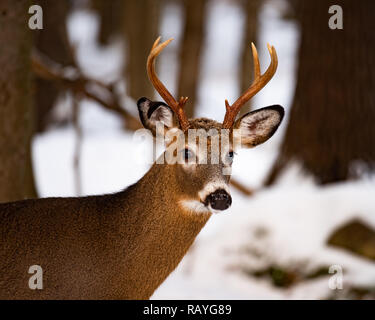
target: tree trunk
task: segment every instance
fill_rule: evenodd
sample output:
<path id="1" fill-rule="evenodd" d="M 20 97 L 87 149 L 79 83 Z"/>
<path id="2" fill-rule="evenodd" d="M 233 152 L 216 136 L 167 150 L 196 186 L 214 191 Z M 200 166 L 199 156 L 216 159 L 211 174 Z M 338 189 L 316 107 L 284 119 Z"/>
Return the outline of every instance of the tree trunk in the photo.
<path id="1" fill-rule="evenodd" d="M 1 68 L 0 77 L 0 190 L 0 202 L 12 201 L 36 196 L 32 171 L 30 145 L 33 119 L 30 57 L 32 41 L 31 36 L 31 31 L 28 27 L 28 9 L 30 4 L 29 0 L 1 0 L 0 5 L 0 41 L 1 45 L 0 64 Z"/>
<path id="2" fill-rule="evenodd" d="M 375 1 L 336 0 L 343 10 L 343 30 L 328 28 L 328 21 L 332 14 L 328 14 L 329 3 L 324 0 L 296 2 L 296 11 L 302 30 L 297 83 L 293 105 L 291 110 L 289 123 L 279 157 L 269 176 L 267 184 L 273 183 L 285 166 L 292 160 L 300 162 L 305 170 L 315 176 L 321 184 L 345 180 L 358 175 L 358 169 L 373 170 L 375 161 L 375 99 L 374 95 L 375 71 L 375 39 L 373 32 L 375 25 L 373 14 L 375 10 Z"/>
<path id="3" fill-rule="evenodd" d="M 194 111 L 196 103 L 199 83 L 199 77 L 201 54 L 201 50 L 204 40 L 204 30 L 207 0 L 201 0 L 195 1 L 187 0 L 183 0 L 185 19 L 185 23 L 180 50 L 180 56 L 179 60 L 180 64 L 178 82 L 178 94 L 175 98 L 177 99 L 182 96 L 186 96 L 189 97 L 188 107 L 184 110 L 189 118 L 194 117 Z"/>
<path id="4" fill-rule="evenodd" d="M 125 12 L 124 25 L 124 33 L 127 39 L 126 46 L 127 51 L 126 56 L 125 76 L 128 95 L 136 100 L 144 96 L 151 98 L 154 96 L 154 90 L 148 79 L 146 69 L 146 63 L 148 55 L 153 43 L 157 38 L 159 30 L 160 0 L 124 0 L 124 8 Z"/>
<path id="5" fill-rule="evenodd" d="M 70 55 L 67 43 L 68 40 L 66 26 L 66 21 L 68 13 L 70 9 L 69 1 L 61 1 L 39 0 L 35 2 L 43 8 L 43 29 L 32 31 L 35 38 L 35 45 L 38 50 L 55 61 L 64 66 L 73 64 L 72 59 Z M 38 132 L 44 131 L 51 120 L 50 113 L 60 92 L 60 88 L 56 87 L 55 84 L 50 81 L 39 78 L 35 78 L 35 112 L 36 116 L 35 125 L 35 130 Z"/>
<path id="6" fill-rule="evenodd" d="M 98 39 L 99 43 L 103 45 L 107 45 L 111 39 L 111 37 L 117 35 L 121 33 L 121 26 L 124 19 L 124 10 L 123 8 L 124 0 L 92 0 L 91 4 L 94 10 L 98 13 L 100 20 L 100 27 Z"/>
<path id="7" fill-rule="evenodd" d="M 242 2 L 243 12 L 245 13 L 244 32 L 244 39 L 242 43 L 241 53 L 241 57 L 239 75 L 239 81 L 240 89 L 241 93 L 246 91 L 249 87 L 252 81 L 253 77 L 253 60 L 251 46 L 251 41 L 257 46 L 258 19 L 258 12 L 261 4 L 259 0 L 244 0 Z M 245 107 L 241 109 L 240 115 L 244 114 L 250 111 L 250 107 Z M 246 104 L 250 105 L 250 102 Z"/>

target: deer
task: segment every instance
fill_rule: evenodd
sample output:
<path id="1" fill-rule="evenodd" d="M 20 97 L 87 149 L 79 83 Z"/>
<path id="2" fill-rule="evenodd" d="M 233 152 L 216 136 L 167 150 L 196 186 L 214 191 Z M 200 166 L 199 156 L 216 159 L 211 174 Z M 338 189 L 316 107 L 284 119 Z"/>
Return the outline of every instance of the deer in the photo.
<path id="1" fill-rule="evenodd" d="M 249 88 L 231 105 L 225 100 L 226 113 L 222 123 L 206 118 L 188 119 L 184 111 L 186 96 L 176 100 L 157 76 L 155 69 L 155 59 L 172 39 L 160 43 L 160 36 L 153 44 L 147 60 L 147 73 L 151 84 L 165 101 L 152 101 L 144 97 L 138 100 L 137 105 L 141 124 L 155 136 L 161 123 L 165 134 L 178 130 L 183 142 L 173 152 L 181 155 L 182 161 L 173 163 L 154 163 L 146 174 L 136 183 L 117 193 L 82 197 L 61 197 L 23 200 L 0 204 L 0 299 L 149 299 L 160 285 L 177 266 L 211 216 L 229 208 L 232 202 L 229 187 L 230 174 L 223 172 L 231 168 L 236 147 L 252 148 L 266 141 L 275 133 L 284 116 L 284 109 L 277 104 L 252 111 L 236 119 L 241 107 L 268 83 L 276 72 L 278 62 L 275 47 L 268 45 L 271 63 L 262 75 L 256 47 L 251 43 L 254 63 L 254 78 Z M 197 129 L 206 132 L 212 129 L 218 130 L 219 139 L 227 147 L 220 149 L 218 162 L 213 163 L 188 162 L 194 155 L 198 158 L 202 156 L 201 150 L 188 139 L 188 131 Z M 29 288 L 30 266 L 39 266 L 42 271 L 42 288 Z M 229 133 L 231 139 L 222 139 L 221 129 Z M 210 159 L 212 151 L 209 147 L 205 158 Z M 207 145 L 213 141 L 209 135 Z M 166 148 L 164 155 L 172 151 Z"/>

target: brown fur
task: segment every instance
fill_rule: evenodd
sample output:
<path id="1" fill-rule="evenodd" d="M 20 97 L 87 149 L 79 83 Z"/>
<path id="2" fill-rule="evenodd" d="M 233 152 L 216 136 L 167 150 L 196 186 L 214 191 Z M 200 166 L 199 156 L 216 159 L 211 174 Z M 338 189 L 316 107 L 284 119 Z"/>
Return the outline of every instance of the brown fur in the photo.
<path id="1" fill-rule="evenodd" d="M 203 184 L 195 183 L 189 191 L 180 187 L 180 181 L 187 178 L 177 165 L 160 165 L 154 164 L 150 170 L 140 181 L 121 192 L 114 194 L 76 198 L 53 198 L 30 200 L 0 204 L 0 218 L 2 222 L 0 226 L 0 299 L 148 299 L 154 291 L 175 268 L 183 257 L 199 232 L 210 217 L 210 213 L 201 214 L 187 211 L 178 205 L 178 200 L 186 197 L 197 198 L 197 192 Z M 27 282 L 31 276 L 28 272 L 29 267 L 36 264 L 42 266 L 44 288 L 40 290 L 30 290 Z M 217 122 L 197 119 L 192 122 L 192 127 L 209 128 L 221 126 Z"/>
<path id="2" fill-rule="evenodd" d="M 202 202 L 199 198 L 199 192 L 208 181 L 219 180 L 225 183 L 229 183 L 229 175 L 223 175 L 223 163 L 221 159 L 218 164 L 196 164 L 193 171 L 186 172 L 180 164 L 154 164 L 142 179 L 122 192 L 107 195 L 76 198 L 51 198 L 31 200 L 0 204 L 0 299 L 147 299 L 177 266 L 210 216 L 210 212 L 193 212 L 179 204 L 181 200 L 194 200 Z M 31 265 L 40 265 L 43 270 L 43 290 L 31 290 L 28 285 L 29 277 L 28 270 Z M 208 118 L 190 120 L 190 129 L 221 129 L 221 124 Z M 207 139 L 208 158 L 210 158 L 210 139 Z"/>
<path id="3" fill-rule="evenodd" d="M 1 237 L 0 266 L 0 299 L 147 299 L 177 265 L 184 255 L 201 229 L 209 218 L 209 214 L 201 215 L 185 211 L 175 205 L 178 195 L 164 186 L 168 185 L 172 188 L 176 185 L 172 166 L 164 165 L 154 165 L 148 173 L 136 184 L 117 194 L 79 198 L 51 198 L 36 200 L 28 200 L 0 205 L 1 219 L 0 233 Z M 43 268 L 44 289 L 40 290 L 31 290 L 28 286 L 28 268 L 35 263 Z M 161 175 L 167 180 L 160 180 Z"/>

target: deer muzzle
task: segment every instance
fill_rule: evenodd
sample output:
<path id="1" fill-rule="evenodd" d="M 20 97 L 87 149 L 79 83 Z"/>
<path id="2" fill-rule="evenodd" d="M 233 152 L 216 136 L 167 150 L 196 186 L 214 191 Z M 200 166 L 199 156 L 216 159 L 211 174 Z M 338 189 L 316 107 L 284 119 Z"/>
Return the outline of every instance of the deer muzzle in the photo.
<path id="1" fill-rule="evenodd" d="M 212 209 L 221 211 L 229 208 L 232 202 L 232 199 L 230 195 L 223 189 L 218 189 L 212 193 L 207 196 L 205 200 L 205 204 L 211 207 Z"/>

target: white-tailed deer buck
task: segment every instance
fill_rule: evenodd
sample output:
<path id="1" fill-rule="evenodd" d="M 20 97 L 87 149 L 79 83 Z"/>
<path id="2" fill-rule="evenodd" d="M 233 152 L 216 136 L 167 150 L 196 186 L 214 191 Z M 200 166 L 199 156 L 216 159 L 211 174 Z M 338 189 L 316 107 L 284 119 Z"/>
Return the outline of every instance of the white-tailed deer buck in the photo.
<path id="1" fill-rule="evenodd" d="M 75 198 L 52 198 L 29 200 L 0 204 L 0 299 L 147 299 L 177 266 L 213 212 L 226 209 L 232 204 L 228 187 L 229 175 L 223 172 L 231 166 L 234 146 L 253 147 L 264 142 L 272 136 L 285 114 L 281 106 L 276 105 L 253 111 L 236 120 L 236 116 L 244 104 L 268 83 L 277 69 L 277 57 L 275 48 L 268 46 L 272 61 L 266 72 L 261 76 L 256 47 L 252 45 L 255 78 L 251 86 L 231 107 L 226 100 L 226 112 L 223 124 L 206 118 L 188 120 L 183 109 L 187 97 L 176 101 L 157 77 L 154 67 L 154 60 L 172 39 L 160 44 L 158 38 L 154 44 L 147 61 L 147 71 L 151 82 L 166 104 L 142 98 L 138 101 L 139 114 L 144 127 L 156 134 L 156 122 L 162 123 L 167 134 L 172 130 L 183 132 L 184 142 L 180 149 L 172 151 L 168 149 L 164 153 L 173 152 L 182 156 L 187 162 L 154 164 L 144 177 L 123 191 L 113 194 Z M 188 129 L 199 129 L 203 131 L 227 129 L 232 139 L 224 140 L 219 132 L 220 143 L 227 145 L 220 149 L 218 161 L 211 164 L 212 150 L 208 147 L 206 155 L 188 139 Z M 40 266 L 43 271 L 43 289 L 29 289 L 29 268 L 32 264 Z M 200 163 L 199 157 L 206 157 L 207 163 Z M 198 162 L 189 162 L 192 157 L 198 158 Z M 207 145 L 212 145 L 210 135 L 207 140 Z"/>

